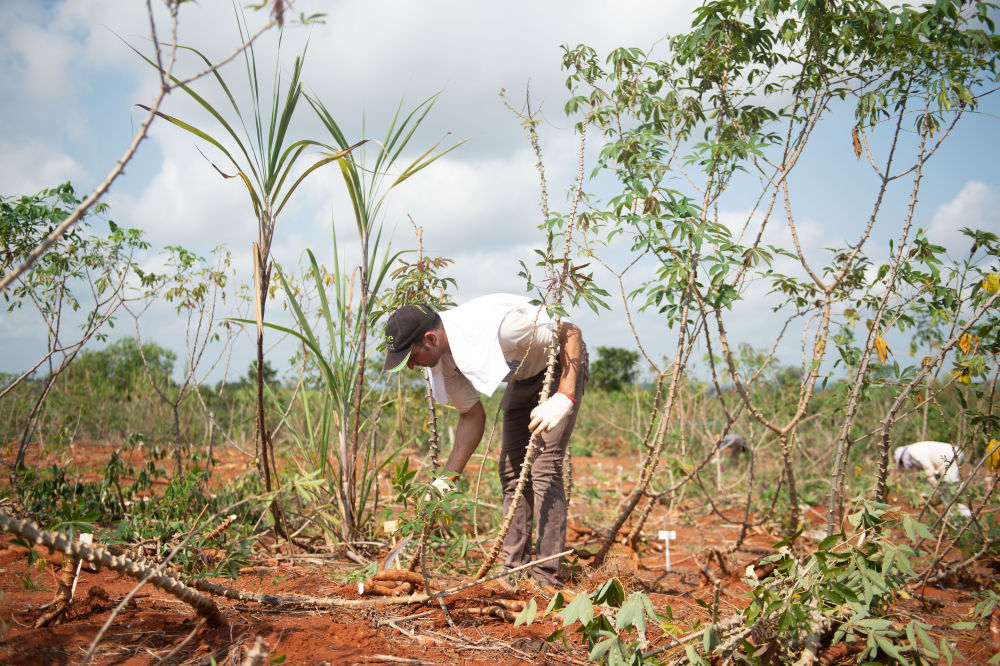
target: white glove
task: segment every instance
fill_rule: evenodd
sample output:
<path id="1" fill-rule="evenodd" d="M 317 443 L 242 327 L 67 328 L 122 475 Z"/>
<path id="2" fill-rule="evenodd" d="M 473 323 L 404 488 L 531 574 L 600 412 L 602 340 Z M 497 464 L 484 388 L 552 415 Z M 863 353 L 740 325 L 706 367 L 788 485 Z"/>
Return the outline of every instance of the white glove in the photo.
<path id="1" fill-rule="evenodd" d="M 574 401 L 564 394 L 557 392 L 531 410 L 531 419 L 529 425 L 531 432 L 545 432 L 560 426 L 573 410 Z"/>
<path id="2" fill-rule="evenodd" d="M 443 477 L 439 477 L 431 482 L 429 492 L 424 495 L 424 502 L 428 502 L 434 500 L 438 500 L 442 498 L 449 492 L 454 489 L 454 486 Z"/>

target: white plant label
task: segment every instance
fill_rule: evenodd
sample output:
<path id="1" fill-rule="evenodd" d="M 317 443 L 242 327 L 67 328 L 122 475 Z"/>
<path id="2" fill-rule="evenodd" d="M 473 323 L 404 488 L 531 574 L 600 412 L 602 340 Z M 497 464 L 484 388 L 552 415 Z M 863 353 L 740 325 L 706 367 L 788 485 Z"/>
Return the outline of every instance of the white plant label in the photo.
<path id="1" fill-rule="evenodd" d="M 665 545 L 665 565 L 667 573 L 671 570 L 670 553 L 670 545 L 669 547 L 670 540 L 676 539 L 676 531 L 660 530 L 658 533 L 658 537 L 664 541 Z"/>

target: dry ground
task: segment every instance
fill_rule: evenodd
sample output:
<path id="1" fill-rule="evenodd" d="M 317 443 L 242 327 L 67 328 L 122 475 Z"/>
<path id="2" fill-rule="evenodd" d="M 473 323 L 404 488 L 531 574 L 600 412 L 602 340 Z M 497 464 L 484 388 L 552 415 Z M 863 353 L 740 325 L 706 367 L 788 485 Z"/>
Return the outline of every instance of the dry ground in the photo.
<path id="1" fill-rule="evenodd" d="M 500 605 L 516 609 L 532 595 L 528 590 L 509 594 L 476 586 L 447 600 L 447 614 L 437 605 L 373 605 L 367 608 L 315 611 L 277 612 L 261 606 L 218 600 L 227 625 L 198 628 L 198 619 L 185 604 L 148 586 L 122 609 L 99 644 L 92 664 L 212 663 L 241 665 L 257 637 L 263 638 L 273 663 L 304 664 L 559 664 L 587 662 L 587 651 L 574 635 L 567 644 L 543 640 L 560 625 L 551 619 L 515 627 Z M 717 559 L 712 550 L 723 551 L 737 536 L 737 525 L 713 513 L 695 499 L 669 509 L 659 506 L 651 518 L 638 553 L 619 546 L 599 571 L 584 566 L 570 588 L 592 590 L 614 575 L 630 590 L 644 590 L 660 613 L 669 605 L 675 625 L 685 631 L 710 617 L 698 600 L 711 601 L 715 578 L 721 579 L 720 614 L 728 615 L 746 604 L 742 574 L 776 541 L 778 536 L 758 527 L 747 540 L 748 551 Z M 52 628 L 30 629 L 43 604 L 51 600 L 62 556 L 42 551 L 45 567 L 29 576 L 45 590 L 26 585 L 27 551 L 0 537 L 0 617 L 9 627 L 0 644 L 0 664 L 78 664 L 118 602 L 135 586 L 133 581 L 113 573 L 82 570 L 69 621 Z M 254 569 L 235 581 L 219 579 L 215 582 L 251 592 L 271 594 L 285 593 L 358 599 L 357 584 L 340 582 L 343 574 L 358 567 L 338 553 L 307 553 L 285 547 L 269 548 L 261 543 Z M 914 616 L 934 626 L 934 635 L 955 637 L 958 649 L 970 663 L 985 663 L 996 651 L 986 622 L 964 633 L 948 628 L 953 622 L 969 620 L 968 613 L 975 601 L 971 593 L 993 582 L 995 571 L 985 564 L 969 575 L 923 591 L 921 597 L 901 602 L 895 609 L 904 623 Z M 635 461 L 628 459 L 576 460 L 576 486 L 620 484 L 631 474 Z M 571 509 L 571 546 L 594 548 L 585 528 L 586 516 Z M 655 531 L 668 527 L 678 533 L 671 545 L 671 572 L 665 571 L 665 555 Z M 225 455 L 219 472 L 246 469 L 238 455 Z M 807 511 L 805 518 L 819 527 L 824 519 L 820 509 Z M 76 464 L 90 457 L 101 460 L 101 450 L 78 451 Z M 650 634 L 651 646 L 664 645 L 669 639 L 658 630 Z M 440 577 L 434 581 L 445 586 L 463 581 L 463 577 Z M 726 513 L 734 521 L 740 513 L 734 508 Z M 836 663 L 836 654 L 828 654 L 829 663 Z"/>

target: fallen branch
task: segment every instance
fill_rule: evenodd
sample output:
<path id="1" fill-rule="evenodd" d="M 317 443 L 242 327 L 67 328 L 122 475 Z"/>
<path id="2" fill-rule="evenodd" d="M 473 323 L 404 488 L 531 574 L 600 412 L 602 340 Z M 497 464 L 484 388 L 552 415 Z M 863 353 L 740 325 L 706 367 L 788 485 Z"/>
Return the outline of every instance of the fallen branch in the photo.
<path id="1" fill-rule="evenodd" d="M 472 580 L 432 594 L 423 593 L 404 596 L 387 596 L 374 599 L 362 599 L 352 600 L 335 597 L 313 597 L 301 595 L 272 595 L 251 593 L 226 587 L 203 579 L 192 580 L 190 584 L 199 591 L 229 599 L 246 603 L 254 603 L 280 609 L 318 609 L 338 607 L 349 608 L 368 608 L 392 605 L 421 604 L 437 599 L 442 599 L 469 588 L 479 586 L 501 577 L 572 553 L 572 549 L 545 558 L 541 558 L 507 571 L 485 578 Z"/>
<path id="2" fill-rule="evenodd" d="M 253 646 L 247 651 L 245 660 L 243 661 L 242 666 L 261 666 L 267 662 L 269 655 L 268 651 L 269 647 L 262 637 L 258 635 L 255 639 Z"/>
<path id="3" fill-rule="evenodd" d="M 177 598 L 192 607 L 200 617 L 206 618 L 211 624 L 226 624 L 213 600 L 181 582 L 176 576 L 164 571 L 160 572 L 154 567 L 142 564 L 123 556 L 115 556 L 100 546 L 89 546 L 76 541 L 71 541 L 61 534 L 41 530 L 37 524 L 28 520 L 18 520 L 5 510 L 0 510 L 0 530 L 13 533 L 29 542 L 44 546 L 51 552 L 58 550 L 66 557 L 74 560 L 80 559 L 138 580 L 147 580 L 152 585 Z"/>

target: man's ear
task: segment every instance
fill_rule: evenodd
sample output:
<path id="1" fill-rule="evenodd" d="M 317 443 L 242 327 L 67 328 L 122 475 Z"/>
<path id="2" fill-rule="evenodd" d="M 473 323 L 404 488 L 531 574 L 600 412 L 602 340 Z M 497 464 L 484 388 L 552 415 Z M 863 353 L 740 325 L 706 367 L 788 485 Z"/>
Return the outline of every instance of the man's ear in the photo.
<path id="1" fill-rule="evenodd" d="M 422 341 L 423 346 L 430 348 L 436 348 L 440 342 L 440 338 L 435 331 L 428 331 L 424 333 Z"/>

